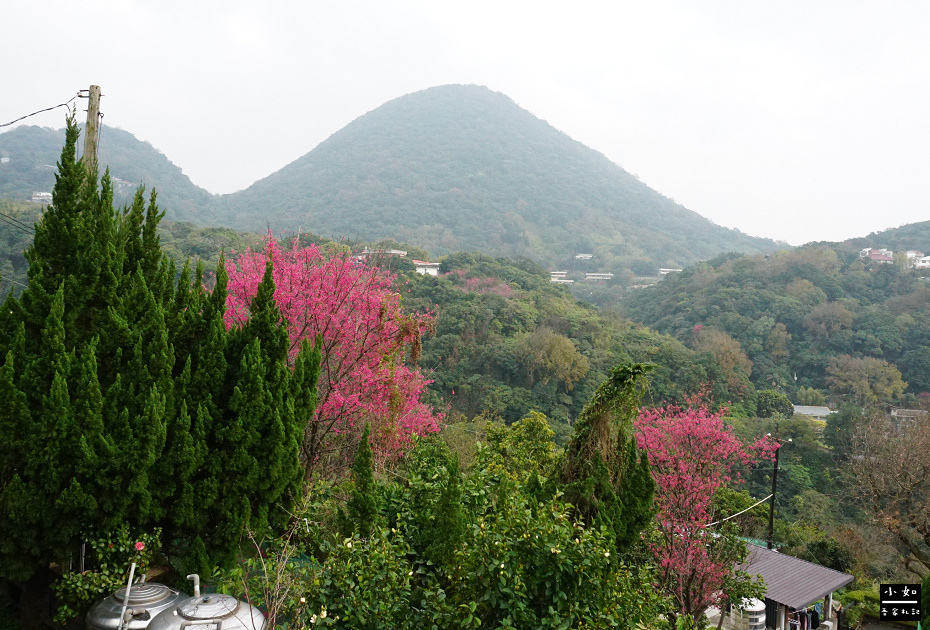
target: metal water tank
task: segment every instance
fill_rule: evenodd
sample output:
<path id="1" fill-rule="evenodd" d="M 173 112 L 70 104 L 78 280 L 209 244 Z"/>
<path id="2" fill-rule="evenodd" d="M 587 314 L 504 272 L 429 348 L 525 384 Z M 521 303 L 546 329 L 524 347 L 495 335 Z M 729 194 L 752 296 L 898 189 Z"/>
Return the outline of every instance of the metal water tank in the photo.
<path id="1" fill-rule="evenodd" d="M 200 594 L 199 576 L 187 576 L 194 581 L 194 596 L 180 601 L 174 606 L 159 613 L 148 625 L 148 630 L 181 630 L 188 627 L 194 630 L 263 630 L 266 625 L 266 618 L 259 609 L 229 595 L 219 594 Z"/>
<path id="2" fill-rule="evenodd" d="M 130 588 L 126 620 L 122 627 L 129 630 L 142 630 L 148 627 L 151 620 L 164 610 L 173 608 L 182 597 L 181 593 L 164 585 L 155 583 L 137 583 Z M 123 587 L 96 604 L 85 617 L 88 630 L 116 630 L 120 623 L 120 615 L 126 596 L 126 587 Z"/>

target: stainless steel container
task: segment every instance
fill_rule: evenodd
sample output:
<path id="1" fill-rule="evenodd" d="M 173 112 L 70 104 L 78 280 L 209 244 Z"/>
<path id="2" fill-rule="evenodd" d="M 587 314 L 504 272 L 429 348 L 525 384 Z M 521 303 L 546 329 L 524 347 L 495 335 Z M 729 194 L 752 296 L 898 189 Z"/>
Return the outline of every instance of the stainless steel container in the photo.
<path id="1" fill-rule="evenodd" d="M 127 620 L 122 627 L 130 630 L 142 630 L 147 628 L 152 619 L 164 610 L 173 608 L 182 597 L 181 593 L 164 585 L 155 583 L 140 583 L 132 585 L 129 594 L 127 614 Z M 86 616 L 86 625 L 89 630 L 115 630 L 119 627 L 120 615 L 126 594 L 126 586 L 97 603 Z"/>
<path id="2" fill-rule="evenodd" d="M 195 582 L 195 596 L 180 601 L 174 606 L 159 613 L 148 625 L 148 630 L 181 630 L 188 627 L 194 630 L 265 630 L 266 619 L 260 610 L 229 595 L 219 594 L 200 594 L 199 578 L 187 576 Z"/>

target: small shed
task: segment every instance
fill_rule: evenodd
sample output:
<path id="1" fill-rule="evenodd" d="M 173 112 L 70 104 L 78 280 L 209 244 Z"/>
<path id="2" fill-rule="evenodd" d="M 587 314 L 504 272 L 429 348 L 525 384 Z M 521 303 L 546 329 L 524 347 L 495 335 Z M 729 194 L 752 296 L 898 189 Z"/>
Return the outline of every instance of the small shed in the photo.
<path id="1" fill-rule="evenodd" d="M 855 577 L 844 573 L 755 545 L 748 544 L 749 552 L 744 570 L 750 574 L 758 575 L 765 581 L 766 627 L 778 630 L 787 630 L 790 610 L 800 610 L 812 607 L 819 602 L 824 602 L 822 619 L 826 621 L 832 614 L 832 596 L 834 591 L 850 583 Z"/>

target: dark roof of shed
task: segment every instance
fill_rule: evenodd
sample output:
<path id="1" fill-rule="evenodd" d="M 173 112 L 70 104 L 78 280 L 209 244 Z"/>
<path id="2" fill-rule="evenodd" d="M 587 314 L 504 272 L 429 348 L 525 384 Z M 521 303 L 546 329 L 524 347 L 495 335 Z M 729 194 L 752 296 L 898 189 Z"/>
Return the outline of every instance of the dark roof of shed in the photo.
<path id="1" fill-rule="evenodd" d="M 766 590 L 765 597 L 793 608 L 804 608 L 854 580 L 853 576 L 749 543 L 749 552 L 744 570 L 748 573 L 759 575 L 765 580 Z"/>

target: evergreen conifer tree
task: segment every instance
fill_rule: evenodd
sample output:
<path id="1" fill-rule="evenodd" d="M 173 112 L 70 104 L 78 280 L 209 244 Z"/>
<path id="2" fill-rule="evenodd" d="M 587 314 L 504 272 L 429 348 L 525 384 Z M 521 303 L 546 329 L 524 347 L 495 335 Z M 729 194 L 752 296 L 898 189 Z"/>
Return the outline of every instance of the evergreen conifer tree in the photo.
<path id="1" fill-rule="evenodd" d="M 128 208 L 116 212 L 108 173 L 99 179 L 76 160 L 77 127 L 70 117 L 51 204 L 37 224 L 34 242 L 27 251 L 29 283 L 18 300 L 10 294 L 0 312 L 0 428 L 0 579 L 42 585 L 50 562 L 65 564 L 80 541 L 110 533 L 115 527 L 164 528 L 163 539 L 188 556 L 191 568 L 204 569 L 232 555 L 244 527 L 261 530 L 268 522 L 282 517 L 300 483 L 299 444 L 307 418 L 313 414 L 320 353 L 306 343 L 292 372 L 287 366 L 287 335 L 273 299 L 273 281 L 261 288 L 252 307 L 254 322 L 228 332 L 225 324 L 226 278 L 222 259 L 212 295 L 204 290 L 202 267 L 185 265 L 176 281 L 176 266 L 161 250 L 157 229 L 161 215 L 153 191 L 147 202 L 141 188 Z"/>
<path id="2" fill-rule="evenodd" d="M 346 512 L 343 517 L 345 535 L 351 535 L 355 530 L 364 538 L 368 537 L 374 529 L 380 510 L 380 499 L 373 472 L 373 457 L 369 438 L 370 432 L 370 426 L 366 423 L 351 470 L 351 478 L 353 485 L 350 498 L 346 506 Z"/>

